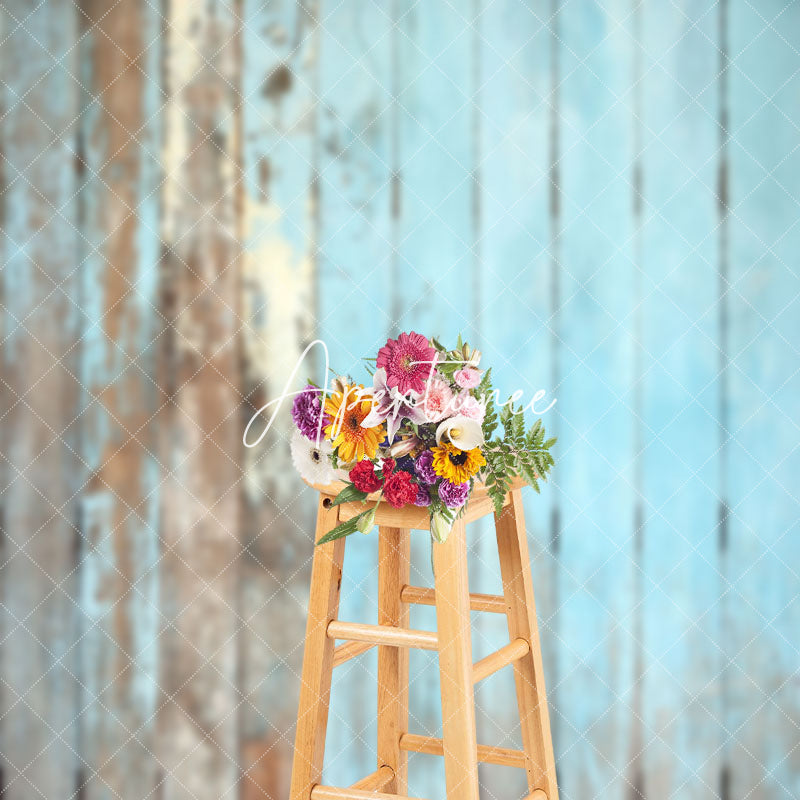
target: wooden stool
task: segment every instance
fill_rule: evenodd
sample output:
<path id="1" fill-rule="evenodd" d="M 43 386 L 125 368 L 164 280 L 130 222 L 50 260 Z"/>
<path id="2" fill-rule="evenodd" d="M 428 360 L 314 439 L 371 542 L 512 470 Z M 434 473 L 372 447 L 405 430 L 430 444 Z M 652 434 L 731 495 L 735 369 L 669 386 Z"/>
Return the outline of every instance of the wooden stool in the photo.
<path id="1" fill-rule="evenodd" d="M 407 751 L 444 755 L 448 800 L 479 800 L 478 762 L 487 762 L 525 768 L 530 792 L 526 800 L 557 800 L 556 776 L 521 494 L 522 481 L 517 481 L 507 496 L 502 514 L 495 521 L 504 596 L 469 594 L 465 524 L 495 512 L 483 486 L 476 484 L 468 507 L 445 543 L 432 545 L 436 590 L 409 586 L 410 529 L 429 529 L 428 509 L 412 507 L 397 510 L 381 501 L 374 520 L 379 527 L 379 609 L 377 626 L 337 620 L 345 537 L 316 547 L 314 554 L 290 796 L 290 800 L 389 800 L 407 795 Z M 378 755 L 376 771 L 347 789 L 321 785 L 332 668 L 378 645 Z M 473 687 L 476 682 L 513 663 L 524 751 L 477 744 Z M 441 740 L 408 732 L 408 650 L 411 646 L 439 652 L 443 732 Z M 507 615 L 510 644 L 472 664 L 470 609 Z M 366 508 L 360 503 L 330 504 L 344 484 L 314 487 L 320 491 L 316 539 Z M 408 629 L 409 607 L 411 603 L 436 606 L 437 632 Z"/>

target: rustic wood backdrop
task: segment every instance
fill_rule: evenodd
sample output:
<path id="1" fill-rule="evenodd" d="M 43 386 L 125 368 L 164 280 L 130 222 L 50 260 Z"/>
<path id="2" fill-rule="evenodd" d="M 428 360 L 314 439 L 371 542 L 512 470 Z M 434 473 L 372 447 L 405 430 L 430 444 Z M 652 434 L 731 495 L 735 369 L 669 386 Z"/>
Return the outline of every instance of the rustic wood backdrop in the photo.
<path id="1" fill-rule="evenodd" d="M 0 16 L 0 221 L 2 225 L 2 407 L 0 411 L 0 796 L 5 800 L 286 799 L 315 505 L 288 462 L 286 413 L 260 447 L 245 451 L 241 434 L 253 410 L 279 393 L 300 351 L 316 336 L 327 342 L 335 369 L 360 374 L 359 360 L 401 329 L 464 337 L 481 348 L 504 390 L 546 388 L 559 402 L 544 420 L 560 439 L 552 483 L 526 505 L 563 800 L 654 798 L 774 799 L 800 797 L 800 530 L 798 526 L 800 287 L 800 4 L 778 0 L 3 0 Z M 374 769 L 375 664 L 369 655 L 350 663 L 335 680 L 327 765 L 331 783 L 351 782 Z M 352 538 L 346 566 L 342 617 L 375 621 L 375 536 Z M 501 673 L 479 688 L 481 741 L 507 745 L 517 738 L 512 680 Z M 438 678 L 429 653 L 412 656 L 412 730 L 437 728 Z M 471 576 L 475 591 L 497 591 L 500 576 L 489 537 L 472 533 Z M 419 755 L 410 764 L 413 795 L 442 798 L 443 768 L 435 757 Z M 488 766 L 481 776 L 487 798 L 518 798 L 523 776 Z M 501 641 L 502 631 L 476 618 L 476 658 Z M 415 583 L 431 583 L 423 535 L 415 539 Z M 415 609 L 415 628 L 433 623 L 426 609 Z M 319 357 L 301 374 L 322 377 Z"/>

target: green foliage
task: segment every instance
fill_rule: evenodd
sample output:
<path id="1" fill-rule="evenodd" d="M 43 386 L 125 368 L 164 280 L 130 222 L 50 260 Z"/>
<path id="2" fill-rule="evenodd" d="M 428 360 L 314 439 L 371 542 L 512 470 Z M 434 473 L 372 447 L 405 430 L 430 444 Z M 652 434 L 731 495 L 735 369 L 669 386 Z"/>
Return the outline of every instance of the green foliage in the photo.
<path id="1" fill-rule="evenodd" d="M 539 493 L 539 482 L 546 479 L 554 461 L 550 451 L 556 442 L 556 438 L 548 438 L 540 418 L 527 429 L 522 408 L 515 409 L 512 397 L 501 407 L 492 383 L 492 370 L 487 368 L 473 394 L 484 404 L 485 412 L 482 428 L 484 443 L 480 448 L 487 462 L 480 477 L 485 483 L 496 512 L 501 514 L 504 500 L 515 477 L 521 477 Z M 437 373 L 450 381 L 455 391 L 454 373 L 468 364 L 478 362 L 481 353 L 471 348 L 459 335 L 455 349 L 448 349 L 435 337 L 430 340 L 438 355 Z M 436 528 L 444 536 L 452 525 L 465 511 L 466 506 L 456 509 L 448 509 L 436 492 L 432 492 L 430 509 L 431 529 L 436 517 Z M 364 511 L 352 519 L 338 525 L 319 540 L 318 545 L 350 534 L 360 529 L 365 531 L 373 527 L 375 507 Z M 405 419 L 400 428 L 401 435 L 417 434 L 425 447 L 433 447 L 435 425 L 421 425 Z M 366 502 L 367 495 L 349 484 L 333 500 L 333 506 L 348 502 Z M 335 452 L 332 457 L 333 467 L 339 466 Z M 376 359 L 363 359 L 372 366 Z"/>
<path id="2" fill-rule="evenodd" d="M 333 506 L 339 505 L 346 502 L 363 501 L 367 498 L 368 494 L 356 488 L 354 484 L 349 484 L 339 492 L 331 504 Z"/>
<path id="3" fill-rule="evenodd" d="M 539 493 L 539 481 L 544 480 L 554 463 L 550 450 L 557 438 L 545 439 L 545 429 L 540 418 L 526 431 L 522 409 L 515 410 L 510 399 L 498 414 L 493 403 L 489 402 L 483 425 L 485 444 L 482 450 L 487 462 L 484 472 L 487 490 L 497 513 L 501 513 L 504 499 L 515 476 L 522 477 Z M 488 370 L 480 386 L 480 394 L 487 397 L 492 391 Z M 502 436 L 495 435 L 500 425 L 502 429 Z"/>
<path id="4" fill-rule="evenodd" d="M 356 516 L 338 525 L 326 534 L 321 537 L 316 543 L 318 545 L 324 544 L 333 540 L 344 537 L 358 531 L 358 525 L 362 518 L 374 513 L 374 508 L 370 508 Z"/>

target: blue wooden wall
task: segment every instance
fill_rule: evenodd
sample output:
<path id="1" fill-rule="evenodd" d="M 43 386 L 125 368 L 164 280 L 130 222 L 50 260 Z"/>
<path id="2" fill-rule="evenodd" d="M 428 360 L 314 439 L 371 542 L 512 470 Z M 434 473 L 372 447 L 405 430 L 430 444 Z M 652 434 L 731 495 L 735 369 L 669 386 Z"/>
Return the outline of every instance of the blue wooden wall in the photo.
<path id="1" fill-rule="evenodd" d="M 324 338 L 336 371 L 356 373 L 390 334 L 412 329 L 478 345 L 503 390 L 546 390 L 559 401 L 544 421 L 560 438 L 552 481 L 526 508 L 562 798 L 772 800 L 800 796 L 800 359 L 800 4 L 781 0 L 144 0 L 5 0 L 0 9 L 0 190 L 2 338 L 0 344 L 0 798 L 6 800 L 284 799 L 287 794 L 312 544 L 314 498 L 290 468 L 286 412 L 258 449 L 244 450 L 240 434 L 253 411 L 278 394 L 308 341 Z M 367 654 L 336 673 L 326 761 L 329 782 L 347 785 L 375 768 L 376 657 Z M 341 616 L 375 620 L 377 543 L 374 535 L 349 541 Z M 501 672 L 478 688 L 480 741 L 518 746 L 513 682 Z M 440 723 L 435 657 L 412 654 L 411 730 L 435 733 Z M 475 591 L 497 592 L 501 580 L 489 530 L 478 525 L 470 535 L 471 582 Z M 442 763 L 434 756 L 411 757 L 411 794 L 433 800 L 444 796 Z M 481 768 L 485 798 L 520 798 L 524 776 L 498 766 Z M 504 643 L 501 626 L 475 616 L 475 658 Z M 414 538 L 413 582 L 430 583 L 427 542 Z M 416 628 L 435 624 L 430 608 L 413 609 Z M 322 378 L 318 354 L 303 373 Z"/>

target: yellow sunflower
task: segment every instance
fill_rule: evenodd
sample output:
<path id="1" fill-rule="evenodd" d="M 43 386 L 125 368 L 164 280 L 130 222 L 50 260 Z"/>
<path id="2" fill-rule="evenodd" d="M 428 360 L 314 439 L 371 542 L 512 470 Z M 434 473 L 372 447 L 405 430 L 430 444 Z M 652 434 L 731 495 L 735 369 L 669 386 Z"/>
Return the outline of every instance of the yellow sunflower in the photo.
<path id="1" fill-rule="evenodd" d="M 338 460 L 345 463 L 361 460 L 365 455 L 370 458 L 374 458 L 378 446 L 385 436 L 384 424 L 369 428 L 365 428 L 360 425 L 372 408 L 372 396 L 363 394 L 364 386 L 343 386 L 343 390 L 327 397 L 325 403 L 325 414 L 330 417 L 330 423 L 325 426 L 325 434 L 332 442 L 332 446 L 338 449 Z"/>
<path id="2" fill-rule="evenodd" d="M 453 483 L 462 483 L 467 481 L 481 469 L 486 463 L 485 459 L 478 447 L 468 450 L 462 450 L 449 443 L 445 443 L 432 448 L 433 458 L 432 466 L 435 473 Z"/>

